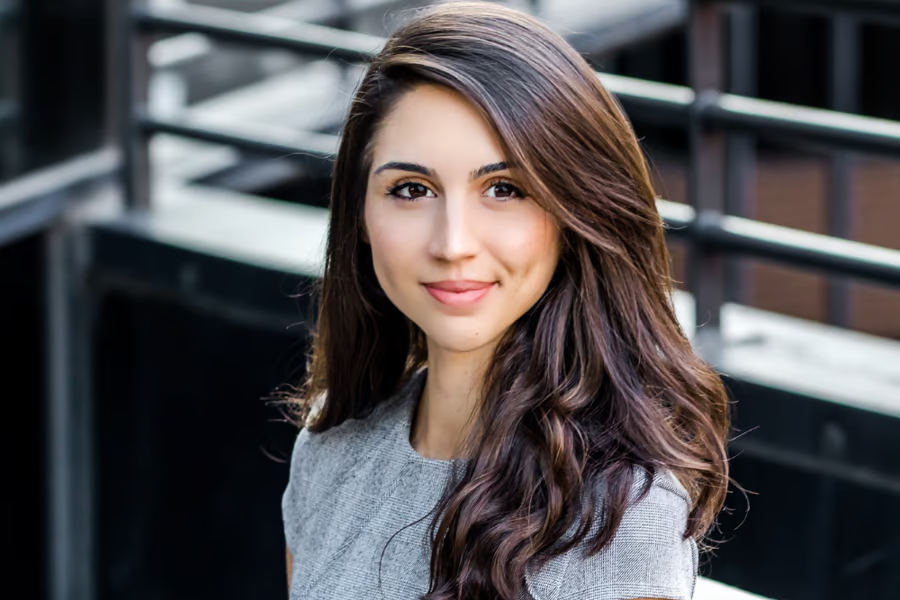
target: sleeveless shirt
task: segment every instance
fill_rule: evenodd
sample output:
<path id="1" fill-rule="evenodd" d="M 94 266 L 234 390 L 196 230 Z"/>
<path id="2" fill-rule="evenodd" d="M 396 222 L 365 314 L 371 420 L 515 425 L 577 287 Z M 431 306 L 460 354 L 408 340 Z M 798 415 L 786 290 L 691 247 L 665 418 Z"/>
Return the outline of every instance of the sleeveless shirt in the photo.
<path id="1" fill-rule="evenodd" d="M 290 477 L 281 502 L 286 543 L 293 557 L 290 600 L 416 600 L 428 591 L 431 548 L 428 532 L 435 508 L 453 471 L 464 467 L 465 459 L 439 460 L 422 457 L 409 443 L 410 426 L 428 371 L 420 369 L 395 395 L 379 404 L 366 418 L 348 420 L 322 433 L 311 433 L 304 427 L 297 436 L 290 460 Z M 629 505 L 613 541 L 598 554 L 586 558 L 581 552 L 583 544 L 546 563 L 537 573 L 528 567 L 519 600 L 620 600 L 638 598 L 685 600 L 692 598 L 698 567 L 697 545 L 693 539 L 682 540 L 690 504 L 688 493 L 669 471 L 658 472 L 646 497 Z M 631 497 L 634 501 L 647 476 L 637 471 Z M 588 539 L 600 522 L 599 511 Z"/>

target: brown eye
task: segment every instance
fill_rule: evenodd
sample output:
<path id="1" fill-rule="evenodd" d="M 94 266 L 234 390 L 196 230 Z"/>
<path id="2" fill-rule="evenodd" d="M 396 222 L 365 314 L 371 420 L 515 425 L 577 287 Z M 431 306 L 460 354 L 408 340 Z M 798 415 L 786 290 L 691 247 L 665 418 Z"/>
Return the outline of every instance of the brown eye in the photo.
<path id="1" fill-rule="evenodd" d="M 521 198 L 525 197 L 521 190 L 510 183 L 501 181 L 493 184 L 488 189 L 487 196 L 500 199 Z"/>
<path id="2" fill-rule="evenodd" d="M 426 186 L 420 183 L 411 182 L 407 182 L 390 189 L 388 193 L 392 196 L 409 200 L 413 200 L 425 197 L 433 197 L 434 193 Z"/>

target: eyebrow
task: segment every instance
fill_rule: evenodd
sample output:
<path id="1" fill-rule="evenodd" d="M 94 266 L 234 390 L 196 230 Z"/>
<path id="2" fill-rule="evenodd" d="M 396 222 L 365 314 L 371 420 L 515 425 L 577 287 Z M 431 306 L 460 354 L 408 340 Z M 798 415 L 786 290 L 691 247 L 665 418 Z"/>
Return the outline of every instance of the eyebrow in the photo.
<path id="1" fill-rule="evenodd" d="M 434 178 L 436 175 L 432 169 L 416 163 L 392 161 L 379 166 L 374 172 L 375 175 L 387 170 L 398 170 L 416 173 Z M 474 180 L 489 174 L 509 169 L 508 163 L 502 161 L 484 165 L 475 170 L 470 173 L 470 179 Z"/>
<path id="2" fill-rule="evenodd" d="M 470 174 L 470 179 L 475 180 L 489 174 L 509 169 L 508 168 L 508 164 L 501 161 L 481 166 L 480 168 Z"/>

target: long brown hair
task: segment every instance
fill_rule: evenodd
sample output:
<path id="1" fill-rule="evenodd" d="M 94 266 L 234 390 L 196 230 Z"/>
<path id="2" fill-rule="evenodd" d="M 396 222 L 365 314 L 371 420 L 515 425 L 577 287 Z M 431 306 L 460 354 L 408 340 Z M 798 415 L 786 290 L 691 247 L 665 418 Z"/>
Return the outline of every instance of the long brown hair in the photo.
<path id="1" fill-rule="evenodd" d="M 427 359 L 423 333 L 388 300 L 375 277 L 370 249 L 361 236 L 363 208 L 371 162 L 371 144 L 384 117 L 402 94 L 421 82 L 445 86 L 463 95 L 493 127 L 507 157 L 531 196 L 559 221 L 563 246 L 556 273 L 541 299 L 503 334 L 484 379 L 477 418 L 466 443 L 466 469 L 443 496 L 432 524 L 431 586 L 427 599 L 517 597 L 527 565 L 540 565 L 582 542 L 593 525 L 598 489 L 602 488 L 603 524 L 588 545 L 592 554 L 611 541 L 627 506 L 636 467 L 652 474 L 670 468 L 693 498 L 685 535 L 702 540 L 722 505 L 729 476 L 725 441 L 729 424 L 729 402 L 720 376 L 696 355 L 675 316 L 669 256 L 647 164 L 628 120 L 584 59 L 552 30 L 524 13 L 488 2 L 455 2 L 423 9 L 397 30 L 368 68 L 352 103 L 334 167 L 325 269 L 320 285 L 318 318 L 307 379 L 295 403 L 299 419 L 307 418 L 313 399 L 327 392 L 324 403 L 308 422 L 309 431 L 320 432 L 366 413 L 398 390 Z M 574 537 L 563 535 L 578 523 Z"/>

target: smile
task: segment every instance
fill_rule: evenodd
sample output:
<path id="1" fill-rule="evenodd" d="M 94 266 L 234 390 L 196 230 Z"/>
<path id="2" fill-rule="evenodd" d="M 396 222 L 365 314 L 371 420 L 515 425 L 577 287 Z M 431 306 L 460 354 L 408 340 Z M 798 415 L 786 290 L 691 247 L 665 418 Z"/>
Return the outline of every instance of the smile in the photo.
<path id="1" fill-rule="evenodd" d="M 427 291 L 437 300 L 443 304 L 455 306 L 475 304 L 482 299 L 490 292 L 495 283 L 490 282 L 467 281 L 444 281 L 424 284 Z"/>

